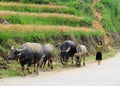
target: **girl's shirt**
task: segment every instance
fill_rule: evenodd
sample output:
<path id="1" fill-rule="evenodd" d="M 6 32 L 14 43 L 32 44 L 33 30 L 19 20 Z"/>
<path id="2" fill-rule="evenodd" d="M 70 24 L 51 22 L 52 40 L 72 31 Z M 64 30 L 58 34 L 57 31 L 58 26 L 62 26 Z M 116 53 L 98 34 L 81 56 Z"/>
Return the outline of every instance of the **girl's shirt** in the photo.
<path id="1" fill-rule="evenodd" d="M 97 45 L 96 48 L 97 53 L 98 52 L 102 52 L 103 50 L 103 46 L 101 45 Z"/>

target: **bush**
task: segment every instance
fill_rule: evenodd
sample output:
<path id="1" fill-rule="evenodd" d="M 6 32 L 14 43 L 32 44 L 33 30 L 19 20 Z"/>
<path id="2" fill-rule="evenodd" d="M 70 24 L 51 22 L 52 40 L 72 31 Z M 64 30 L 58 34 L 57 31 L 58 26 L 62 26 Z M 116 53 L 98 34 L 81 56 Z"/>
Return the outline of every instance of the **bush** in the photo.
<path id="1" fill-rule="evenodd" d="M 86 15 L 93 16 L 93 12 L 91 6 L 92 5 L 87 3 L 83 0 L 79 0 L 79 2 L 76 7 L 76 9 L 82 10 L 82 12 Z"/>
<path id="2" fill-rule="evenodd" d="M 92 27 L 92 19 L 90 17 L 86 17 L 79 22 L 80 26 Z"/>
<path id="3" fill-rule="evenodd" d="M 119 0 L 101 0 L 102 7 L 105 7 L 102 9 L 103 19 L 102 21 L 105 28 L 107 30 L 120 32 L 119 27 L 120 27 L 118 17 L 120 15 L 119 11 L 120 11 L 118 2 L 119 4 L 120 1 Z"/>

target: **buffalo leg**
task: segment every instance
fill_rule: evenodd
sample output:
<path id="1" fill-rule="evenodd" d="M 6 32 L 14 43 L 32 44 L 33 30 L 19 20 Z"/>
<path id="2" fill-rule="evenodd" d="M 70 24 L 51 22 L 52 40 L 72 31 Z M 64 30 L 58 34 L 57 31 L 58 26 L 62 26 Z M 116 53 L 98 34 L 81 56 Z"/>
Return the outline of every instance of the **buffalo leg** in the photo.
<path id="1" fill-rule="evenodd" d="M 53 63 L 51 58 L 50 61 L 51 70 L 53 70 Z"/>
<path id="2" fill-rule="evenodd" d="M 79 64 L 81 63 L 80 60 L 81 62 L 80 57 L 76 57 L 76 66 L 80 66 L 78 67 L 82 66 Z"/>
<path id="3" fill-rule="evenodd" d="M 28 65 L 27 69 L 29 74 L 32 74 L 31 70 L 30 72 L 30 67 Z"/>
<path id="4" fill-rule="evenodd" d="M 39 63 L 37 63 L 37 69 L 36 73 L 38 76 L 38 73 Z"/>
<path id="5" fill-rule="evenodd" d="M 22 74 L 20 75 L 25 76 L 24 70 L 24 66 L 22 66 Z"/>
<path id="6" fill-rule="evenodd" d="M 81 68 L 81 59 L 80 57 L 79 64 Z"/>
<path id="7" fill-rule="evenodd" d="M 48 67 L 50 67 L 51 66 L 50 61 L 49 59 L 48 61 Z"/>
<path id="8" fill-rule="evenodd" d="M 71 57 L 72 63 L 73 65 L 73 57 Z"/>
<path id="9" fill-rule="evenodd" d="M 83 66 L 85 66 L 85 56 L 84 54 L 83 61 Z"/>
<path id="10" fill-rule="evenodd" d="M 40 63 L 36 64 L 38 63 L 34 64 L 34 74 L 35 72 L 38 76 L 38 64 Z"/>
<path id="11" fill-rule="evenodd" d="M 32 74 L 31 70 L 30 72 L 30 67 L 32 63 L 30 62 L 26 65 L 28 65 L 27 69 L 29 74 Z"/>
<path id="12" fill-rule="evenodd" d="M 46 71 L 46 64 L 47 60 L 44 60 L 43 64 L 44 63 L 43 69 L 44 67 L 44 71 Z"/>

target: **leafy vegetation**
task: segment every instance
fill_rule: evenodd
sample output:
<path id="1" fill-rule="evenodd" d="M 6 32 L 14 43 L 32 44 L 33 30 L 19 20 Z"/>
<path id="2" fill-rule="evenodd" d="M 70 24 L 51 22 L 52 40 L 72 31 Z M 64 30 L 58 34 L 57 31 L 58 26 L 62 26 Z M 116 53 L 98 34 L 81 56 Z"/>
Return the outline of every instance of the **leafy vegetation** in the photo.
<path id="1" fill-rule="evenodd" d="M 97 7 L 97 9 L 101 11 L 103 15 L 103 18 L 101 22 L 103 23 L 106 30 L 111 31 L 116 31 L 120 33 L 120 26 L 119 22 L 120 24 L 119 18 L 120 12 L 119 5 L 120 1 L 118 0 L 101 0 L 101 2 L 99 3 L 97 3 L 95 7 Z"/>

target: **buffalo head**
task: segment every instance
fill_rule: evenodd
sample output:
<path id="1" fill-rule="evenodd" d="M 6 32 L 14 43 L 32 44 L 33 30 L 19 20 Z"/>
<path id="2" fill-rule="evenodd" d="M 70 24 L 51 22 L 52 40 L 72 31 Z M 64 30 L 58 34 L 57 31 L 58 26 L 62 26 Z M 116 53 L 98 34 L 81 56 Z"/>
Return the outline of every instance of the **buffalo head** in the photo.
<path id="1" fill-rule="evenodd" d="M 76 65 L 79 66 L 80 66 L 81 54 L 82 53 L 75 53 L 74 55 L 76 59 Z"/>
<path id="2" fill-rule="evenodd" d="M 13 46 L 12 46 L 10 51 L 8 53 L 8 60 L 11 60 L 18 59 L 18 58 L 21 54 L 21 52 L 26 48 L 21 49 L 17 49 Z"/>
<path id="3" fill-rule="evenodd" d="M 69 47 L 66 49 L 62 49 L 60 50 L 61 56 L 60 60 L 61 58 L 61 62 L 63 65 L 67 65 L 66 64 L 68 61 L 69 57 L 68 52 L 69 52 L 71 48 Z"/>

